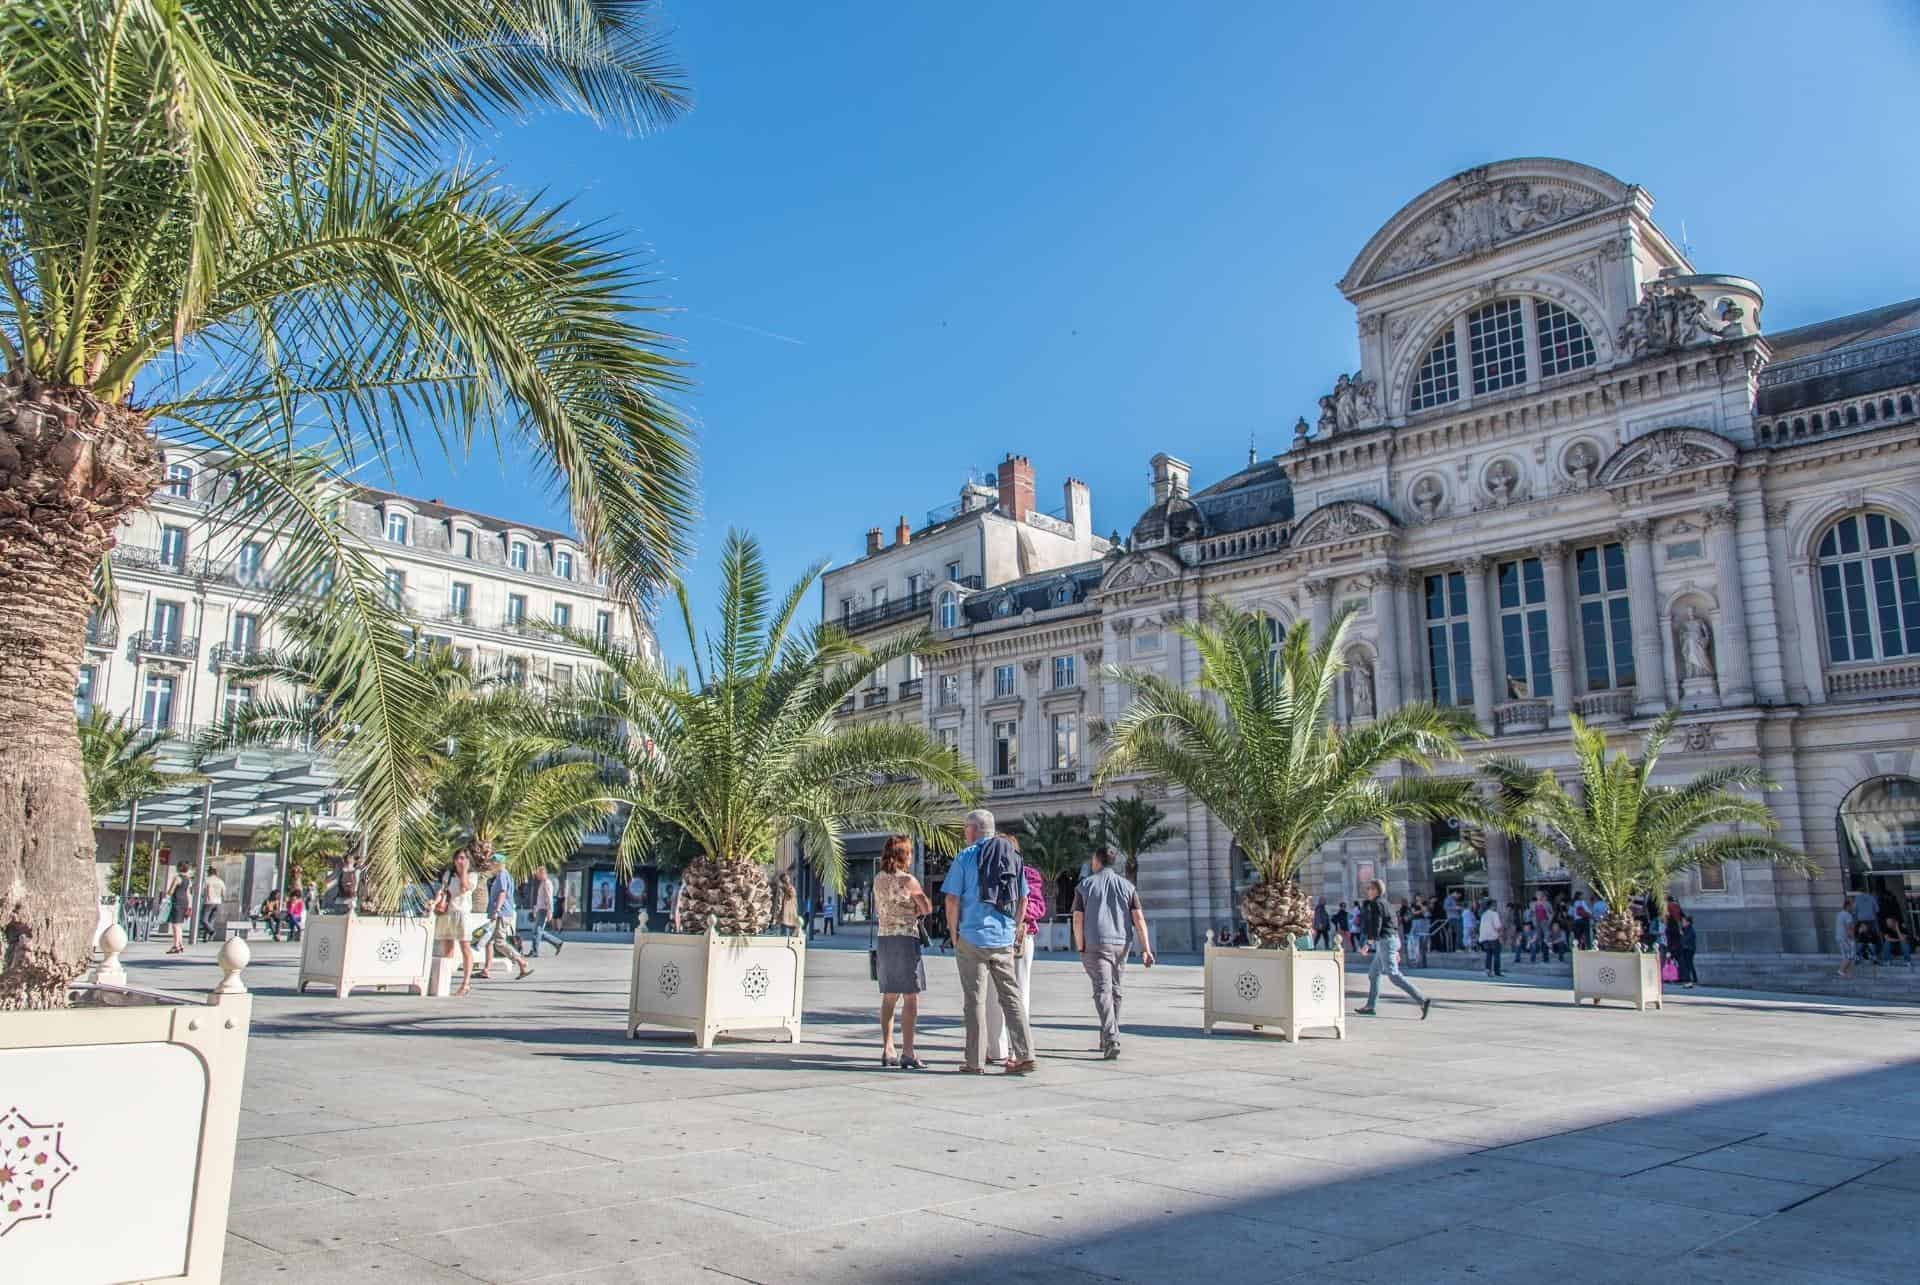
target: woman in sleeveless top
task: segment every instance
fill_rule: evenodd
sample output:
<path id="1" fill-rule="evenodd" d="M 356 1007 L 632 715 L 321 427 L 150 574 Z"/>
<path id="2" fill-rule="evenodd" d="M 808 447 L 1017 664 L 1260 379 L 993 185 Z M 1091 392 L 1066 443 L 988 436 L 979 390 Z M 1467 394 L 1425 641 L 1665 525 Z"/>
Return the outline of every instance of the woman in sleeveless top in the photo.
<path id="1" fill-rule="evenodd" d="M 185 949 L 182 938 L 183 929 L 191 915 L 191 893 L 189 883 L 182 875 L 178 866 L 172 866 L 170 872 L 166 895 L 169 907 L 167 920 L 172 942 L 167 954 L 183 953 Z"/>
<path id="2" fill-rule="evenodd" d="M 926 988 L 918 919 L 932 911 L 932 902 L 909 871 L 912 859 L 912 843 L 904 834 L 889 837 L 880 859 L 881 871 L 874 879 L 873 900 L 877 920 L 876 971 L 882 997 L 881 1018 L 883 1029 L 882 1066 L 894 1066 L 893 1026 L 895 1009 L 899 1008 L 902 1039 L 899 1067 L 918 1071 L 925 1068 L 914 1052 L 919 993 Z"/>
<path id="3" fill-rule="evenodd" d="M 483 914 L 475 909 L 475 899 L 480 893 L 480 880 L 471 870 L 469 853 L 463 848 L 454 854 L 452 866 L 441 882 L 435 901 L 436 920 L 435 933 L 440 955 L 450 958 L 457 944 L 463 967 L 462 982 L 456 994 L 462 996 L 469 994 L 474 967 L 473 936 L 484 920 Z"/>

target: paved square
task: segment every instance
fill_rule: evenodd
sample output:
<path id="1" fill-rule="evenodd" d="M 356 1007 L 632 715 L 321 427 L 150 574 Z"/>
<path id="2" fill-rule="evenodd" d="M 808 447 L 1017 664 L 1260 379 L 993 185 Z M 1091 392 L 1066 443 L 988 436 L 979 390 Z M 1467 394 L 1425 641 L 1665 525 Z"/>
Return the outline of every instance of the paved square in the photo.
<path id="1" fill-rule="evenodd" d="M 729 1040 L 701 1055 L 681 1032 L 623 1038 L 628 949 L 577 941 L 524 982 L 484 981 L 463 1001 L 363 992 L 346 1001 L 293 994 L 294 947 L 266 942 L 245 975 L 257 996 L 225 1275 L 229 1282 L 953 1281 L 1567 1281 L 1846 1282 L 1911 1278 L 1920 1249 L 1920 1009 L 1735 992 L 1676 993 L 1664 1014 L 1574 1007 L 1560 986 L 1423 975 L 1438 1004 L 1424 1025 L 1411 1004 L 1383 998 L 1380 1018 L 1351 1018 L 1348 1037 L 1290 1044 L 1235 1028 L 1200 1034 L 1200 968 L 1190 963 L 1129 970 L 1123 1060 L 1099 1061 L 1084 973 L 1062 956 L 1036 963 L 1034 989 L 1041 1072 L 1029 1080 L 959 1078 L 958 991 L 952 957 L 930 956 L 923 1075 L 881 1070 L 864 950 L 815 949 L 810 956 L 806 1042 Z M 216 980 L 209 946 L 179 962 L 142 943 L 128 957 L 134 983 L 201 990 Z"/>

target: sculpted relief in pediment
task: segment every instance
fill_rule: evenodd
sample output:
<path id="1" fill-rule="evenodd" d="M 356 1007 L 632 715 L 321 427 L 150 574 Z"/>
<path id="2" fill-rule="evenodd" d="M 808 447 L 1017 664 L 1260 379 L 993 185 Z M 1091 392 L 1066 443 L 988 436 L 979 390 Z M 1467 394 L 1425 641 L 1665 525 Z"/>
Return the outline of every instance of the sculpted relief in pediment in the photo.
<path id="1" fill-rule="evenodd" d="M 1485 184 L 1452 197 L 1414 224 L 1381 256 L 1367 280 L 1371 283 L 1386 280 L 1433 264 L 1489 250 L 1506 241 L 1584 215 L 1609 203 L 1603 194 L 1572 183 L 1522 179 Z"/>

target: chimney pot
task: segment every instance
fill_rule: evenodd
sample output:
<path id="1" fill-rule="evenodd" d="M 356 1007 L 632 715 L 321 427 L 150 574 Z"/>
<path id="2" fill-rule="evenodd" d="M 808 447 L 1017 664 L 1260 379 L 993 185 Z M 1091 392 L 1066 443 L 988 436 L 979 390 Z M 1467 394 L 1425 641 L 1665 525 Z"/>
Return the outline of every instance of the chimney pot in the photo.
<path id="1" fill-rule="evenodd" d="M 1017 456 L 1009 453 L 998 467 L 998 493 L 1000 509 L 1017 522 L 1023 522 L 1034 509 L 1034 473 L 1028 458 L 1023 455 Z"/>
<path id="2" fill-rule="evenodd" d="M 876 554 L 882 550 L 882 529 L 876 526 L 868 529 L 866 540 L 866 554 L 871 555 Z"/>

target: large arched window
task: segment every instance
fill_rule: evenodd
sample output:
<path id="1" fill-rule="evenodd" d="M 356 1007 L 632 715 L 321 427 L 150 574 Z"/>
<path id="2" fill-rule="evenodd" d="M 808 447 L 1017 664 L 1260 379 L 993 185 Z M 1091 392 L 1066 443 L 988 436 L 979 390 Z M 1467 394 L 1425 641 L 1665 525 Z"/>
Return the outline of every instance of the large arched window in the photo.
<path id="1" fill-rule="evenodd" d="M 1460 315 L 1434 338 L 1417 371 L 1409 395 L 1409 409 L 1415 412 L 1457 402 L 1469 388 L 1475 397 L 1526 384 L 1533 378 L 1560 376 L 1593 365 L 1597 355 L 1592 338 L 1571 311 L 1543 299 L 1522 297 L 1496 300 Z M 1469 383 L 1463 387 L 1461 374 L 1463 350 Z"/>
<path id="2" fill-rule="evenodd" d="M 1916 550 L 1908 527 L 1885 514 L 1870 512 L 1845 516 L 1829 528 L 1818 544 L 1818 566 L 1829 659 L 1836 663 L 1873 661 L 1920 654 L 1920 580 L 1916 574 Z"/>

